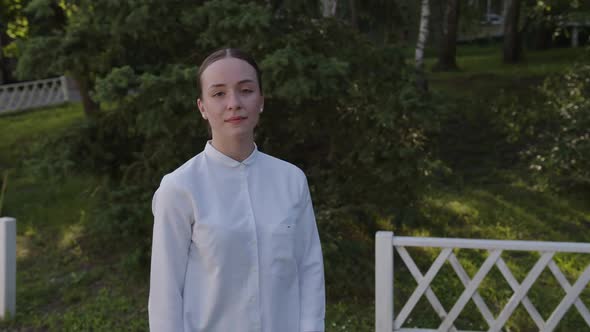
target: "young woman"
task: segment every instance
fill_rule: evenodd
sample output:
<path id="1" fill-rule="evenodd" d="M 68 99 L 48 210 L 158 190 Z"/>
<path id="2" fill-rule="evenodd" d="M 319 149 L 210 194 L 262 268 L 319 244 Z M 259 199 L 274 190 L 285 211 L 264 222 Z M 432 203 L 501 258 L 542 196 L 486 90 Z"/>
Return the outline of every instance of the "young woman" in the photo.
<path id="1" fill-rule="evenodd" d="M 152 207 L 154 222 L 149 307 L 150 330 L 156 332 L 192 331 L 207 332 L 324 332 L 325 296 L 322 252 L 306 177 L 296 166 L 258 151 L 254 141 L 254 131 L 264 104 L 260 71 L 253 59 L 238 49 L 222 49 L 208 56 L 199 68 L 200 98 L 196 101 L 202 117 L 208 121 L 212 136 L 203 151 L 163 178 L 153 198 Z"/>

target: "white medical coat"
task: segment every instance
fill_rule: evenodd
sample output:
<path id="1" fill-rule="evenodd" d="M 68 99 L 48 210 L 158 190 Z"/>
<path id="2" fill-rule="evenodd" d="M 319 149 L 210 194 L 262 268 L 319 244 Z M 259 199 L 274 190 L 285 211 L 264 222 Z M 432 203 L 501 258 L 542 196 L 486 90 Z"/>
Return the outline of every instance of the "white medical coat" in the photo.
<path id="1" fill-rule="evenodd" d="M 151 202 L 154 220 L 149 306 L 149 323 L 151 332 L 255 332 L 299 332 L 324 331 L 325 296 L 322 252 L 306 177 L 300 169 L 289 163 L 255 150 L 245 161 L 239 162 L 221 153 L 208 142 L 203 151 L 174 171 L 164 177 Z"/>

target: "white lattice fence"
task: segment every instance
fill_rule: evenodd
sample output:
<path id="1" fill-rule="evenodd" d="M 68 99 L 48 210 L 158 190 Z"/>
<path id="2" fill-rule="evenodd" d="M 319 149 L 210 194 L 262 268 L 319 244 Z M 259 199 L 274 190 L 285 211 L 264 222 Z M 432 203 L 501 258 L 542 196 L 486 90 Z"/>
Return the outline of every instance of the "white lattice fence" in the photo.
<path id="1" fill-rule="evenodd" d="M 376 303 L 376 332 L 409 331 L 459 331 L 453 324 L 471 298 L 490 328 L 486 331 L 496 332 L 502 329 L 519 304 L 522 304 L 540 331 L 553 331 L 573 304 L 587 324 L 585 331 L 590 331 L 590 312 L 579 296 L 590 280 L 590 265 L 587 266 L 574 284 L 570 284 L 552 257 L 557 253 L 590 253 L 590 244 L 585 243 L 484 240 L 441 238 L 397 237 L 391 232 L 377 232 L 376 237 Z M 546 321 L 541 315 L 527 296 L 528 291 L 546 268 L 550 270 L 565 292 L 565 295 Z M 497 317 L 494 317 L 478 291 L 478 287 L 495 265 L 512 289 L 513 294 Z M 449 312 L 445 310 L 430 285 L 447 260 L 450 264 L 465 288 Z M 393 300 L 394 251 L 395 249 L 418 284 L 399 312 L 394 311 Z M 424 295 L 442 321 L 437 329 L 411 328 L 402 328 L 408 317 L 423 295 Z M 540 252 L 540 257 L 520 284 L 513 275 L 501 256 L 503 251 L 525 251 Z M 488 257 L 471 279 L 453 252 L 453 249 L 476 249 L 488 251 Z M 441 252 L 423 276 L 405 247 L 426 247 L 441 248 Z"/>
<path id="2" fill-rule="evenodd" d="M 69 92 L 66 78 L 63 76 L 61 77 L 14 84 L 0 85 L 0 114 L 4 112 L 10 112 L 32 108 L 57 104 L 69 101 Z"/>

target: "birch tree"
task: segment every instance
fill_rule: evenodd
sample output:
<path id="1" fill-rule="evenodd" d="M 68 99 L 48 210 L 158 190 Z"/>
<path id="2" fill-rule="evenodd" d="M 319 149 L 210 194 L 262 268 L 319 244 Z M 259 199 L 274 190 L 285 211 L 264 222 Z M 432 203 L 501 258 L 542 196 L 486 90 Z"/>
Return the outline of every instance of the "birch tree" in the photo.
<path id="1" fill-rule="evenodd" d="M 333 17 L 336 15 L 337 1 L 338 0 L 322 0 L 322 13 L 323 17 Z"/>
<path id="2" fill-rule="evenodd" d="M 429 21 L 430 13 L 429 0 L 421 0 L 421 10 L 420 25 L 417 43 L 415 51 L 415 67 L 417 75 L 417 82 L 418 88 L 425 92 L 428 90 L 428 85 L 424 69 L 424 50 L 428 35 L 429 27 Z"/>

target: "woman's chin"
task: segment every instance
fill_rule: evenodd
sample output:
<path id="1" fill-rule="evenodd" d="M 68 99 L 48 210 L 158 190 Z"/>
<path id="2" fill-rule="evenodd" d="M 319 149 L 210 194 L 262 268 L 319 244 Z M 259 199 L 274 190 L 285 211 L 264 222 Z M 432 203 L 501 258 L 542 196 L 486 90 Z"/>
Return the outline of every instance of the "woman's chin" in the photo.
<path id="1" fill-rule="evenodd" d="M 253 136 L 253 128 L 239 127 L 234 127 L 236 128 L 232 128 L 226 132 L 224 136 L 229 139 L 251 139 Z"/>

